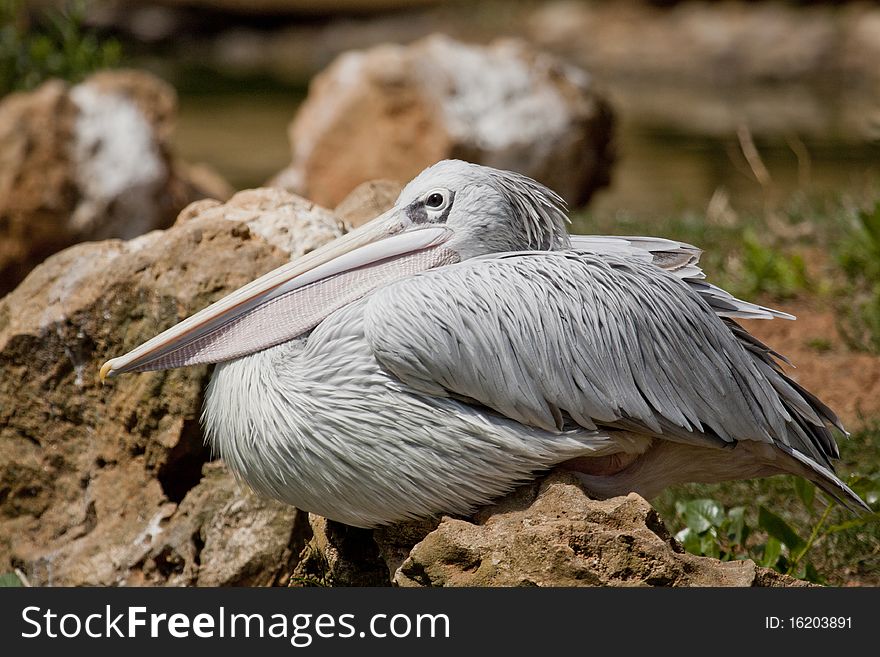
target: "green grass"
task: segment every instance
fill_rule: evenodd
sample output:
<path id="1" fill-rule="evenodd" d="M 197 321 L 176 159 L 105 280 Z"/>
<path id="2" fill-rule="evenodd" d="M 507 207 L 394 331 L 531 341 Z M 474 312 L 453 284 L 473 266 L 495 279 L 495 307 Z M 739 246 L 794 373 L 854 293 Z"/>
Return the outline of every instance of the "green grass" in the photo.
<path id="1" fill-rule="evenodd" d="M 849 345 L 857 349 L 880 353 L 880 200 L 866 207 L 858 209 L 851 213 L 848 229 L 835 250 L 836 259 L 844 275 L 844 280 L 837 286 L 838 296 L 842 300 L 837 306 L 841 332 Z"/>
<path id="2" fill-rule="evenodd" d="M 15 572 L 9 572 L 0 574 L 0 588 L 21 587 L 25 585 Z"/>

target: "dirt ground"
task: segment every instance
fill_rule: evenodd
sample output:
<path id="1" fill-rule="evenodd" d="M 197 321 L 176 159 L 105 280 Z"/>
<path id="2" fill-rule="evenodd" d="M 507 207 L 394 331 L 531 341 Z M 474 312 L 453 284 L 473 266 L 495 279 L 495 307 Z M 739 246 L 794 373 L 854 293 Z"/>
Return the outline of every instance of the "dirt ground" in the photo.
<path id="1" fill-rule="evenodd" d="M 880 420 L 880 356 L 851 351 L 844 343 L 837 329 L 833 312 L 810 301 L 799 301 L 794 304 L 773 306 L 797 316 L 797 321 L 775 320 L 755 320 L 741 322 L 749 331 L 792 362 L 796 368 L 786 368 L 790 375 L 830 406 L 841 418 L 849 430 L 859 429 L 871 420 Z"/>

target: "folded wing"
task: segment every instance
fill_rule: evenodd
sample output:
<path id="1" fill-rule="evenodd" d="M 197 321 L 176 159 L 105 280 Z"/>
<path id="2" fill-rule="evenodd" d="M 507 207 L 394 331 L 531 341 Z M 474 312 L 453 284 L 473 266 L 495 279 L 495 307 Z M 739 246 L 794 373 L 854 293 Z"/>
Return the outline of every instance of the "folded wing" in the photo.
<path id="1" fill-rule="evenodd" d="M 428 394 L 450 396 L 481 404 L 524 424 L 558 432 L 574 424 L 593 430 L 596 426 L 617 427 L 691 444 L 724 446 L 745 440 L 769 443 L 814 465 L 826 476 L 839 453 L 830 428 L 840 422 L 826 406 L 783 374 L 767 348 L 731 320 L 718 317 L 717 310 L 690 283 L 640 257 L 584 251 L 505 254 L 477 259 L 427 272 L 379 290 L 365 308 L 365 333 L 378 360 L 401 381 Z M 846 488 L 835 476 L 834 489 Z"/>

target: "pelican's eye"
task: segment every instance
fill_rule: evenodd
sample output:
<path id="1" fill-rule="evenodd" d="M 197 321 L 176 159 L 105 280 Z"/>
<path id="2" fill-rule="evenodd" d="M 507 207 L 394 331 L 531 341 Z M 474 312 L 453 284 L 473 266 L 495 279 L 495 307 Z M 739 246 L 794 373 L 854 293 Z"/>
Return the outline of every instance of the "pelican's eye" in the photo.
<path id="1" fill-rule="evenodd" d="M 444 188 L 436 188 L 422 195 L 419 200 L 415 202 L 414 214 L 413 221 L 417 223 L 421 220 L 433 223 L 441 223 L 445 222 L 451 209 L 454 196 L 453 192 Z M 417 216 L 421 213 L 421 217 Z"/>
<path id="2" fill-rule="evenodd" d="M 443 194 L 439 192 L 432 192 L 427 198 L 425 202 L 426 207 L 433 209 L 438 209 L 442 208 L 445 203 L 445 199 Z"/>

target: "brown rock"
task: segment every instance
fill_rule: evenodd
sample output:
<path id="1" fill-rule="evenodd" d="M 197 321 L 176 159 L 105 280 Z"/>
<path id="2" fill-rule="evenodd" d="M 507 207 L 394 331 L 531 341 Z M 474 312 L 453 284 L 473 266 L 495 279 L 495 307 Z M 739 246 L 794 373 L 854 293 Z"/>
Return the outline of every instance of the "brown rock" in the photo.
<path id="1" fill-rule="evenodd" d="M 381 556 L 389 571 L 389 583 L 393 578 L 395 573 L 407 559 L 413 547 L 439 526 L 440 519 L 435 517 L 387 526 L 374 529 L 373 537 L 379 549 Z"/>
<path id="2" fill-rule="evenodd" d="M 516 170 L 550 184 L 572 205 L 586 204 L 594 191 L 608 184 L 612 157 L 611 141 L 612 123 L 610 108 L 593 87 L 589 74 L 515 40 L 500 40 L 487 47 L 467 45 L 435 35 L 407 47 L 386 45 L 342 55 L 312 82 L 310 93 L 290 127 L 293 156 L 291 166 L 276 177 L 274 183 L 326 205 L 335 205 L 360 183 L 381 177 L 406 182 L 427 166 L 443 158 L 459 158 L 500 168 Z"/>
<path id="3" fill-rule="evenodd" d="M 542 483 L 521 488 L 496 507 L 483 511 L 473 522 L 446 518 L 416 546 L 394 575 L 394 583 L 401 586 L 791 586 L 804 583 L 757 566 L 751 561 L 724 562 L 688 554 L 671 538 L 654 510 L 644 499 L 635 494 L 603 501 L 589 500 L 573 474 L 553 474 Z"/>
<path id="4" fill-rule="evenodd" d="M 727 83 L 796 80 L 824 74 L 837 65 L 845 41 L 843 13 L 826 6 L 795 7 L 780 3 L 725 3 L 689 2 L 661 9 L 648 3 L 584 3 L 563 1 L 542 3 L 524 23 L 529 37 L 541 46 L 567 55 L 580 64 L 603 74 L 628 75 L 645 80 L 662 77 Z M 860 7 L 855 13 L 865 16 L 867 7 Z"/>
<path id="5" fill-rule="evenodd" d="M 69 153 L 59 144 L 69 144 L 73 138 L 76 108 L 68 95 L 66 86 L 60 82 L 48 82 L 32 93 L 10 94 L 0 104 L 0 295 L 12 288 L 37 261 L 71 242 L 67 232 L 60 227 L 61 218 L 74 206 L 77 194 Z"/>
<path id="6" fill-rule="evenodd" d="M 402 185 L 398 182 L 387 180 L 372 180 L 359 185 L 333 210 L 336 216 L 348 230 L 358 227 L 389 209 L 393 206 L 402 189 Z"/>
<path id="7" fill-rule="evenodd" d="M 279 190 L 254 190 L 237 195 L 222 207 L 210 204 L 199 214 L 163 232 L 158 230 L 125 243 L 117 240 L 77 245 L 53 256 L 34 270 L 17 289 L 0 301 L 0 573 L 19 566 L 34 584 L 199 583 L 267 583 L 283 576 L 286 549 L 292 553 L 291 509 L 236 494 L 229 476 L 201 478 L 202 465 L 211 457 L 203 443 L 198 417 L 209 368 L 198 367 L 119 378 L 102 387 L 97 380 L 98 367 L 106 357 L 123 352 L 244 283 L 286 261 L 291 251 L 298 254 L 339 234 L 337 220 L 329 212 Z M 197 570 L 199 550 L 208 550 L 212 563 Z"/>
<path id="8" fill-rule="evenodd" d="M 206 465 L 206 475 L 195 489 L 183 501 L 177 513 L 185 518 L 187 514 L 201 515 L 202 521 L 195 524 L 203 545 L 199 557 L 198 576 L 195 582 L 199 586 L 266 585 L 286 583 L 293 566 L 292 559 L 297 556 L 302 547 L 294 527 L 297 510 L 293 507 L 259 497 L 238 485 L 230 472 L 220 462 Z M 185 521 L 180 524 L 188 528 L 191 524 Z"/>
<path id="9" fill-rule="evenodd" d="M 59 81 L 49 81 L 33 92 L 12 94 L 0 103 L 0 295 L 7 293 L 39 262 L 52 253 L 75 242 L 112 237 L 130 238 L 170 224 L 181 208 L 189 202 L 210 195 L 228 198 L 229 187 L 215 176 L 198 172 L 191 176 L 187 168 L 175 162 L 168 144 L 177 99 L 172 88 L 149 74 L 133 71 L 104 71 L 73 87 Z"/>
<path id="10" fill-rule="evenodd" d="M 389 586 L 389 571 L 381 556 L 371 530 L 352 527 L 301 511 L 299 521 L 304 529 L 306 543 L 299 555 L 298 562 L 290 579 L 290 586 Z"/>
<path id="11" fill-rule="evenodd" d="M 292 568 L 291 559 L 300 553 L 302 545 L 295 527 L 296 509 L 273 501 L 260 498 L 239 486 L 232 475 L 221 462 L 210 462 L 204 466 L 201 479 L 179 505 L 170 502 L 160 506 L 150 525 L 128 546 L 110 544 L 106 553 L 114 555 L 113 564 L 115 568 L 101 584 L 197 586 L 255 586 L 285 584 Z M 93 582 L 91 568 L 96 560 L 85 561 L 86 568 L 74 573 L 80 582 Z"/>

